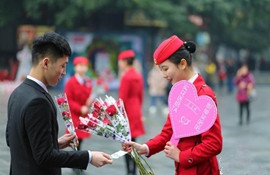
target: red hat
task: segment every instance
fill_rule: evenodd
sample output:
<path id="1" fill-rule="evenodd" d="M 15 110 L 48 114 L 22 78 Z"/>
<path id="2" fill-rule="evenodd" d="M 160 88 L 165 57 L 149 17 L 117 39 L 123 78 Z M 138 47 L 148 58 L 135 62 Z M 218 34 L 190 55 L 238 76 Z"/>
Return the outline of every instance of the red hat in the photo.
<path id="1" fill-rule="evenodd" d="M 78 56 L 74 58 L 73 63 L 74 65 L 81 64 L 88 65 L 88 59 L 86 57 L 80 56 Z"/>
<path id="2" fill-rule="evenodd" d="M 135 54 L 133 50 L 124 50 L 126 51 L 122 51 L 118 56 L 118 60 L 121 60 L 130 58 L 135 57 Z"/>
<path id="3" fill-rule="evenodd" d="M 155 51 L 153 57 L 154 57 L 154 61 L 156 65 L 158 65 L 165 61 L 167 59 L 183 45 L 185 43 L 182 40 L 175 35 L 174 35 L 169 38 L 163 41 L 158 47 Z"/>

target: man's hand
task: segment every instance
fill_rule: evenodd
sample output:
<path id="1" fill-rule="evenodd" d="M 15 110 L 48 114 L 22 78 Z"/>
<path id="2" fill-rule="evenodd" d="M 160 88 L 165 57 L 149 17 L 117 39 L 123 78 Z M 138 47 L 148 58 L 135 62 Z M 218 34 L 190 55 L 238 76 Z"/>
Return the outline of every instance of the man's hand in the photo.
<path id="1" fill-rule="evenodd" d="M 147 154 L 147 149 L 145 145 L 142 145 L 138 143 L 134 142 L 127 142 L 123 143 L 122 147 L 124 151 L 131 153 L 132 149 L 132 147 L 137 150 L 138 153 L 141 154 Z"/>
<path id="2" fill-rule="evenodd" d="M 100 167 L 107 164 L 112 164 L 113 160 L 109 157 L 111 156 L 107 154 L 102 152 L 97 152 L 93 151 L 91 152 L 92 154 L 92 159 L 90 163 L 93 165 L 97 167 Z"/>
<path id="3" fill-rule="evenodd" d="M 164 150 L 166 157 L 168 157 L 172 159 L 177 162 L 181 161 L 179 159 L 179 157 L 180 151 L 177 147 L 172 144 L 172 142 L 168 141 L 170 142 L 167 142 L 165 147 Z"/>
<path id="4" fill-rule="evenodd" d="M 76 135 L 66 134 L 64 135 L 58 139 L 58 141 L 59 149 L 63 149 L 67 147 L 69 147 L 73 148 L 73 141 L 76 137 Z"/>

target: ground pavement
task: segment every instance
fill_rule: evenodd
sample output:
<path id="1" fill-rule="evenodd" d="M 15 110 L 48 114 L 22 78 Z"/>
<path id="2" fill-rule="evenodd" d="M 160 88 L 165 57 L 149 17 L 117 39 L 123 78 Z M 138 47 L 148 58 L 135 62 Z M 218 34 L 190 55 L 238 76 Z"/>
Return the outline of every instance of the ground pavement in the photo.
<path id="1" fill-rule="evenodd" d="M 243 126 L 238 126 L 238 105 L 235 101 L 234 94 L 228 94 L 225 89 L 215 91 L 218 99 L 218 108 L 221 119 L 223 138 L 223 148 L 222 152 L 218 157 L 223 175 L 266 175 L 270 174 L 270 129 L 269 125 L 270 121 L 270 85 L 261 84 L 257 86 L 257 97 L 255 101 L 251 103 L 251 120 L 249 126 L 244 122 Z M 5 132 L 7 117 L 7 100 L 10 92 L 0 93 L 0 175 L 7 175 L 9 171 L 10 153 L 5 141 Z M 139 138 L 137 142 L 142 143 L 159 133 L 165 121 L 166 116 L 162 111 L 162 107 L 159 108 L 156 114 L 151 114 L 148 112 L 149 104 L 149 97 L 146 91 L 145 93 L 144 112 L 144 118 L 147 134 L 144 136 Z M 121 149 L 121 144 L 96 136 L 92 136 L 90 139 L 86 140 L 82 143 L 82 149 L 87 149 L 103 151 L 109 154 L 113 153 Z M 165 157 L 163 152 L 160 153 L 153 156 L 147 160 L 153 169 L 156 175 L 174 174 L 173 160 Z M 87 170 L 85 172 L 86 175 L 104 174 L 121 175 L 126 175 L 125 168 L 124 159 L 121 158 L 114 161 L 113 165 L 109 165 L 99 168 L 89 165 Z M 60 128 L 60 136 L 64 131 L 64 125 L 62 119 L 58 116 Z M 64 175 L 71 175 L 73 174 L 71 170 L 67 168 L 63 168 L 62 173 Z M 53 91 L 49 91 L 53 95 L 59 92 Z M 116 97 L 116 93 L 112 91 L 111 95 Z"/>

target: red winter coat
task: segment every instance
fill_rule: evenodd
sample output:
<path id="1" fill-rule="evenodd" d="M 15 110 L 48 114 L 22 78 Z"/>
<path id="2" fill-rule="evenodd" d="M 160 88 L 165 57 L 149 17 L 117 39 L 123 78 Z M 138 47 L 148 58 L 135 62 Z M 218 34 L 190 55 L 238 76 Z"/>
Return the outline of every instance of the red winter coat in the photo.
<path id="1" fill-rule="evenodd" d="M 142 111 L 143 91 L 143 79 L 141 75 L 134 68 L 130 68 L 125 72 L 123 73 L 120 84 L 119 91 L 119 98 L 121 98 L 122 99 L 124 103 L 125 109 L 127 113 L 129 121 L 131 133 L 131 137 L 134 138 L 145 134 L 144 125 L 143 126 L 142 115 Z"/>
<path id="2" fill-rule="evenodd" d="M 219 169 L 218 162 L 216 156 L 221 152 L 222 148 L 222 136 L 221 131 L 220 118 L 217 114 L 217 118 L 213 126 L 207 131 L 199 135 L 195 136 L 188 137 L 180 139 L 180 140 L 177 146 L 181 151 L 179 155 L 180 163 L 175 162 L 175 166 L 176 170 L 175 175 L 219 175 Z M 172 129 L 171 122 L 169 116 L 160 134 L 146 142 L 149 148 L 149 157 L 154 154 L 164 150 L 165 145 L 170 139 L 172 135 Z M 205 82 L 200 74 L 199 77 L 195 80 L 194 84 L 197 90 L 198 95 L 207 95 L 211 97 L 215 102 L 217 104 L 215 95 L 211 88 L 205 84 Z"/>
<path id="3" fill-rule="evenodd" d="M 80 110 L 81 112 L 81 107 L 86 104 L 86 102 L 91 93 L 92 89 L 92 83 L 90 78 L 87 78 L 86 81 L 83 85 L 79 83 L 75 76 L 72 76 L 67 82 L 65 88 L 65 92 L 67 96 L 69 104 L 73 122 L 75 127 L 77 127 L 79 122 L 79 117 L 82 116 Z M 78 137 L 78 139 L 81 139 L 90 137 L 90 134 L 83 131 L 79 130 L 76 129 L 76 133 Z"/>

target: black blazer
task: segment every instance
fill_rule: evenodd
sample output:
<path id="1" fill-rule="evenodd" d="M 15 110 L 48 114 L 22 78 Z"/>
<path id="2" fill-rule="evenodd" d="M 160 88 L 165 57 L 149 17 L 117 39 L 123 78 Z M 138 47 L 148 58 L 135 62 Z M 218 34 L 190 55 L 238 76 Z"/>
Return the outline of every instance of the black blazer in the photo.
<path id="1" fill-rule="evenodd" d="M 11 165 L 10 174 L 15 175 L 61 175 L 61 167 L 65 167 L 86 169 L 89 161 L 89 156 L 88 151 L 60 151 L 58 147 L 58 134 L 57 111 L 54 102 L 49 94 L 39 85 L 35 82 L 27 78 L 21 85 L 14 90 L 9 99 L 8 104 L 8 120 L 6 130 L 6 138 L 7 144 L 10 148 L 11 158 Z"/>

